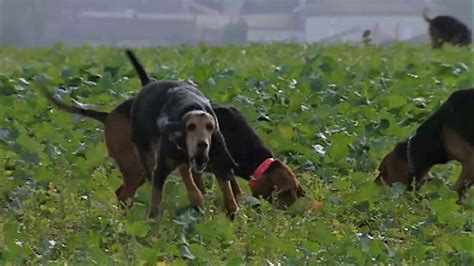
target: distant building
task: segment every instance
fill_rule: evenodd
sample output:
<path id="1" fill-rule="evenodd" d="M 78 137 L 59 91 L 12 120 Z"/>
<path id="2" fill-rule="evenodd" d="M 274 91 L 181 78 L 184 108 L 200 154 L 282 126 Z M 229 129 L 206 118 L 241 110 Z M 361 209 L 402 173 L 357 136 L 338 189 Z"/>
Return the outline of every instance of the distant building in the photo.
<path id="1" fill-rule="evenodd" d="M 386 0 L 321 0 L 309 5 L 307 5 L 304 12 L 305 20 L 305 41 L 312 42 L 331 43 L 343 41 L 356 42 L 361 42 L 363 31 L 370 30 L 372 42 L 379 44 L 397 41 L 404 41 L 409 40 L 421 35 L 427 35 L 427 27 L 421 16 L 424 5 L 422 1 L 411 1 L 408 3 L 400 1 Z"/>
<path id="2" fill-rule="evenodd" d="M 259 0 L 47 0 L 0 0 L 0 44 L 35 47 L 54 44 L 59 42 L 72 46 L 87 44 L 103 44 L 113 46 L 146 46 L 204 42 L 215 44 L 276 41 L 332 43 L 339 42 L 361 42 L 363 32 L 370 31 L 370 38 L 373 43 L 380 44 L 396 41 L 427 42 L 427 26 L 421 15 L 422 10 L 429 1 L 421 0 Z M 461 11 L 471 0 L 446 0 L 451 10 Z M 439 14 L 440 7 L 432 6 L 433 15 Z M 434 4 L 444 0 L 433 0 Z M 472 10 L 472 3 L 468 8 Z"/>

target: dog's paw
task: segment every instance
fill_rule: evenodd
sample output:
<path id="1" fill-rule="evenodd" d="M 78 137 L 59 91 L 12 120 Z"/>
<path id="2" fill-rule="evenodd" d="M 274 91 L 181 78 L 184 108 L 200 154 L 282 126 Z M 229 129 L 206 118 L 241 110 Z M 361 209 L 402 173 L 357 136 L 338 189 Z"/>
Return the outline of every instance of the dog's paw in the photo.
<path id="1" fill-rule="evenodd" d="M 151 219 L 155 219 L 159 217 L 159 211 L 156 207 L 156 209 L 150 209 L 148 213 L 148 218 Z"/>
<path id="2" fill-rule="evenodd" d="M 239 208 L 237 204 L 235 202 L 231 203 L 232 202 L 227 202 L 225 205 L 226 213 L 228 217 L 230 220 L 234 220 L 236 214 Z"/>
<path id="3" fill-rule="evenodd" d="M 188 198 L 190 202 L 191 206 L 195 207 L 193 208 L 204 209 L 204 198 L 201 192 L 199 191 L 191 191 L 193 192 L 188 192 Z"/>
<path id="4" fill-rule="evenodd" d="M 204 208 L 196 206 L 194 206 L 193 209 L 200 214 L 204 214 L 205 211 Z"/>

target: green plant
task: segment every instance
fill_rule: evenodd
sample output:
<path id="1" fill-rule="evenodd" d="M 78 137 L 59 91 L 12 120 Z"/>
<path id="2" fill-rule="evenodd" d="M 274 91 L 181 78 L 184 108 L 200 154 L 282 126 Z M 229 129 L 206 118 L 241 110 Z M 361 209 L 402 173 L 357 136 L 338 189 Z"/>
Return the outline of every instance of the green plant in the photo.
<path id="1" fill-rule="evenodd" d="M 227 221 L 222 209 L 219 188 L 210 176 L 206 181 L 207 190 L 205 215 L 188 210 L 186 194 L 179 178 L 172 175 L 166 187 L 163 215 L 156 221 L 145 220 L 149 191 L 147 184 L 138 192 L 133 209 L 124 212 L 116 203 L 114 191 L 120 184 L 120 174 L 106 154 L 99 123 L 53 109 L 39 92 L 37 86 L 47 86 L 65 98 L 92 105 L 101 110 L 110 110 L 122 101 L 135 95 L 140 88 L 138 79 L 121 50 L 104 47 L 67 48 L 60 46 L 34 50 L 0 48 L 0 211 L 1 247 L 0 260 L 14 264 L 85 263 L 110 264 L 150 264 L 158 262 L 177 264 L 224 264 L 229 265 L 278 263 L 295 265 L 356 264 L 470 264 L 474 263 L 472 234 L 474 197 L 473 189 L 465 205 L 455 205 L 456 194 L 449 188 L 459 173 L 459 166 L 452 164 L 434 168 L 435 180 L 416 193 L 398 185 L 390 188 L 377 187 L 373 183 L 379 161 L 393 146 L 396 141 L 408 137 L 423 120 L 455 90 L 473 86 L 470 50 L 450 47 L 434 51 L 425 46 L 396 45 L 356 47 L 347 45 L 326 46 L 281 44 L 255 45 L 247 46 L 209 47 L 205 45 L 138 49 L 138 56 L 153 76 L 160 79 L 180 79 L 196 83 L 213 102 L 231 104 L 239 108 L 278 157 L 289 163 L 310 196 L 324 202 L 324 207 L 319 213 L 293 208 L 286 212 L 279 211 L 264 203 L 257 209 L 243 204 L 234 222 Z"/>

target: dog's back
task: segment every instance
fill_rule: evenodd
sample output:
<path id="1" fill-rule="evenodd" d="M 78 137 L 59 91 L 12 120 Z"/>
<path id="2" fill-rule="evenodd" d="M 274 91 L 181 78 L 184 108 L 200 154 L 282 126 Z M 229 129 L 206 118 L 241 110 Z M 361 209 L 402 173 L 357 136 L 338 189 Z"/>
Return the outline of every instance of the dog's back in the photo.
<path id="1" fill-rule="evenodd" d="M 238 168 L 234 169 L 236 175 L 246 179 L 249 179 L 256 167 L 255 162 L 259 163 L 267 158 L 272 157 L 272 153 L 270 151 L 248 123 L 242 114 L 235 107 L 212 105 L 219 122 L 220 129 L 226 140 L 227 148 L 239 166 Z"/>
<path id="2" fill-rule="evenodd" d="M 438 112 L 445 126 L 450 128 L 456 131 L 460 135 L 469 143 L 474 147 L 474 88 L 469 89 L 457 91 L 451 94 L 447 101 L 441 106 Z"/>
<path id="3" fill-rule="evenodd" d="M 444 151 L 444 145 L 441 140 L 442 136 L 443 128 L 448 128 L 453 130 L 463 137 L 466 141 L 474 146 L 474 119 L 471 118 L 474 117 L 474 87 L 473 89 L 461 90 L 452 93 L 446 101 L 441 105 L 439 109 L 432 114 L 417 130 L 416 136 L 417 134 L 420 143 L 426 142 L 424 151 L 426 152 L 425 156 L 431 157 L 440 156 L 436 161 L 441 161 L 438 163 L 444 163 L 448 160 Z"/>
<path id="4" fill-rule="evenodd" d="M 206 99 L 197 88 L 185 83 L 172 81 L 160 81 L 150 83 L 143 88 L 137 96 L 134 101 L 131 114 L 132 122 L 132 128 L 134 128 L 134 140 L 139 141 L 145 136 L 158 136 L 160 132 L 157 124 L 157 120 L 161 115 L 166 114 L 167 118 L 172 121 L 179 121 L 186 112 L 193 110 L 203 110 L 213 114 L 212 108 Z"/>
<path id="5" fill-rule="evenodd" d="M 182 85 L 181 83 L 170 81 L 164 81 L 160 82 L 153 82 L 143 87 L 143 88 L 135 99 L 132 105 L 131 115 L 132 127 L 133 128 L 136 141 L 138 141 L 145 136 L 150 137 L 159 135 L 159 130 L 156 123 L 156 119 L 160 114 L 168 99 L 167 95 L 169 91 Z"/>

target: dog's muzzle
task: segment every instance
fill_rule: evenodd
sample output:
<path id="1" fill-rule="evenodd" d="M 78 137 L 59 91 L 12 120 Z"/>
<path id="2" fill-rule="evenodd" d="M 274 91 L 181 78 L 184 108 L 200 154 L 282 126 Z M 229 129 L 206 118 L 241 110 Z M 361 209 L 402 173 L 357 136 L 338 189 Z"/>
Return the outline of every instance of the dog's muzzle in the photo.
<path id="1" fill-rule="evenodd" d="M 207 167 L 208 163 L 208 159 L 203 155 L 198 155 L 191 159 L 191 166 L 194 171 L 198 173 L 200 173 L 204 172 Z"/>
<path id="2" fill-rule="evenodd" d="M 207 167 L 209 159 L 207 155 L 207 151 L 208 145 L 205 141 L 199 141 L 197 145 L 197 152 L 191 160 L 191 163 L 190 161 L 192 167 L 195 172 L 200 173 L 204 172 Z"/>

